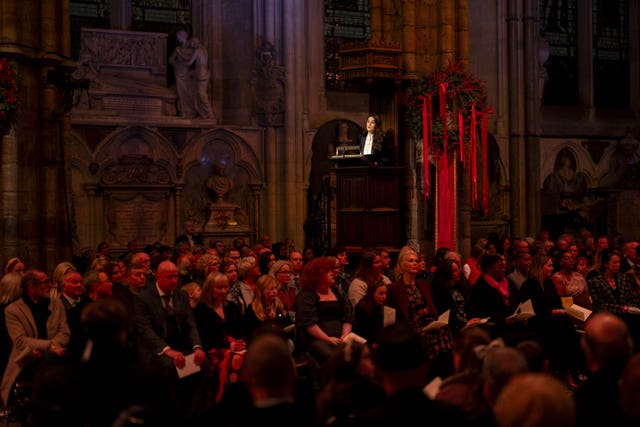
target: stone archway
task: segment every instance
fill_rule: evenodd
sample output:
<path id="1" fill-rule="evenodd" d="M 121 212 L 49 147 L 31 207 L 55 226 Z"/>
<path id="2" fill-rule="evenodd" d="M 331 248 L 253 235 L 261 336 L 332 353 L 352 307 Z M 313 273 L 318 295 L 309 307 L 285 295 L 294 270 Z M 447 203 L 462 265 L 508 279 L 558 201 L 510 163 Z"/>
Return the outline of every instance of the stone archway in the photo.
<path id="1" fill-rule="evenodd" d="M 183 153 L 183 171 L 178 201 L 180 223 L 189 220 L 195 221 L 197 229 L 201 230 L 207 239 L 219 239 L 226 241 L 234 237 L 244 237 L 253 242 L 260 228 L 261 208 L 261 191 L 264 185 L 262 166 L 257 155 L 247 140 L 232 131 L 224 129 L 216 129 L 205 133 L 192 140 Z M 223 180 L 225 184 L 222 194 L 217 195 L 211 184 L 211 179 Z"/>
<path id="2" fill-rule="evenodd" d="M 154 131 L 144 127 L 134 126 L 107 134 L 92 150 L 89 143 L 78 134 L 74 135 L 71 150 L 72 226 L 75 246 L 82 247 L 94 247 L 98 241 L 106 241 L 114 253 L 125 250 L 127 242 L 136 239 L 142 246 L 156 242 L 173 244 L 175 209 L 175 192 L 180 156 L 170 141 Z"/>

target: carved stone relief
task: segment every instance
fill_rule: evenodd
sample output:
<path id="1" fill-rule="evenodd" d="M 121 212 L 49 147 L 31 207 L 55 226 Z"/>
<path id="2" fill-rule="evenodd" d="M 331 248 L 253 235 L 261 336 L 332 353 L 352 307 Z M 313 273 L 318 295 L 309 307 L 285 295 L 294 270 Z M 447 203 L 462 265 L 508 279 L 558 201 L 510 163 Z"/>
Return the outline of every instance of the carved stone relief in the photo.
<path id="1" fill-rule="evenodd" d="M 108 236 L 107 240 L 112 246 L 125 247 L 128 241 L 134 239 L 140 242 L 149 242 L 163 241 L 168 242 L 172 240 L 167 235 L 169 219 L 168 215 L 169 209 L 169 201 L 168 192 L 140 191 L 106 191 L 105 196 L 105 216 L 107 220 L 107 230 Z"/>
<path id="2" fill-rule="evenodd" d="M 282 126 L 284 119 L 285 103 L 284 82 L 285 84 L 284 67 L 276 63 L 277 53 L 274 47 L 271 43 L 265 41 L 256 51 L 255 67 L 252 82 L 254 95 L 255 113 L 261 126 L 269 127 L 274 126 Z"/>
<path id="3" fill-rule="evenodd" d="M 75 117 L 85 116 L 91 112 L 109 115 L 176 116 L 175 102 L 176 98 L 175 92 L 166 87 L 167 62 L 166 57 L 166 34 L 94 29 L 82 29 L 82 48 L 78 66 L 72 75 L 77 87 L 73 99 Z"/>

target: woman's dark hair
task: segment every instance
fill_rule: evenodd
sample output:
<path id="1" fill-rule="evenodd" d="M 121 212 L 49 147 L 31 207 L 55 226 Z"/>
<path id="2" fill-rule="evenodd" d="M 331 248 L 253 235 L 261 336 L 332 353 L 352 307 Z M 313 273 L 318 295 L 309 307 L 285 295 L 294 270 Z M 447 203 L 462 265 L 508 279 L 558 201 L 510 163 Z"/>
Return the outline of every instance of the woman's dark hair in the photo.
<path id="1" fill-rule="evenodd" d="M 621 253 L 617 250 L 609 248 L 604 248 L 606 249 L 602 249 L 599 253 L 601 265 L 600 266 L 600 272 L 604 272 L 606 268 L 606 264 L 610 261 L 613 256 L 618 256 L 621 260 L 622 258 Z"/>
<path id="2" fill-rule="evenodd" d="M 503 259 L 503 256 L 499 254 L 493 254 L 490 253 L 483 255 L 481 259 L 481 272 L 486 273 L 489 269 L 491 267 Z"/>
<path id="3" fill-rule="evenodd" d="M 258 261 L 259 267 L 261 274 L 268 274 L 269 272 L 269 266 L 270 258 L 275 254 L 269 250 L 262 252 L 259 256 Z"/>
<path id="4" fill-rule="evenodd" d="M 374 268 L 373 265 L 375 258 L 379 254 L 373 249 L 367 249 L 362 253 L 359 266 L 353 276 L 354 278 L 358 278 L 364 281 L 368 286 L 372 286 L 376 281 L 381 280 L 380 276 L 379 271 Z"/>

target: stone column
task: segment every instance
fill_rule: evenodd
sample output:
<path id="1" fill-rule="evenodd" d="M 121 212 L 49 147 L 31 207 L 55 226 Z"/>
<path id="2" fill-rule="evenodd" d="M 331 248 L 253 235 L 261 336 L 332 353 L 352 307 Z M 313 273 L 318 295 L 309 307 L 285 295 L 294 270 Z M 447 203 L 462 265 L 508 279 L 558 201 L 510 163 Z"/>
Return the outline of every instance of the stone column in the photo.
<path id="1" fill-rule="evenodd" d="M 254 242 L 258 242 L 260 237 L 260 231 L 262 225 L 260 219 L 261 205 L 260 200 L 260 194 L 262 189 L 262 185 L 258 184 L 250 184 L 249 187 L 251 191 L 252 212 L 253 214 L 249 221 L 251 221 L 250 228 L 253 233 L 252 238 Z"/>
<path id="2" fill-rule="evenodd" d="M 303 182 L 306 178 L 305 173 L 305 159 L 311 155 L 306 152 L 308 145 L 304 139 L 305 117 L 308 112 L 306 108 L 308 96 L 305 90 L 307 56 L 318 54 L 307 51 L 306 37 L 301 37 L 305 32 L 307 19 L 305 13 L 306 7 L 305 2 L 300 2 L 296 0 L 285 0 L 283 6 L 284 17 L 283 48 L 283 59 L 286 80 L 285 87 L 285 115 L 284 122 L 290 124 L 284 130 L 284 140 L 281 145 L 281 156 L 279 164 L 283 166 L 283 178 L 282 195 L 279 199 L 285 201 L 281 217 L 282 230 L 280 238 L 293 238 L 297 246 L 304 243 L 304 235 L 303 226 L 298 219 L 306 217 L 306 197 L 304 193 Z"/>
<path id="3" fill-rule="evenodd" d="M 71 69 L 68 60 L 70 53 L 69 6 L 66 0 L 54 0 L 39 3 L 14 0 L 6 0 L 1 3 L 0 52 L 13 58 L 18 64 L 21 94 L 23 102 L 16 118 L 16 126 L 13 133 L 15 144 L 9 143 L 8 147 L 10 171 L 12 182 L 3 183 L 3 188 L 12 206 L 17 209 L 15 219 L 10 208 L 3 220 L 10 228 L 3 233 L 5 241 L 16 251 L 19 242 L 25 263 L 30 267 L 51 271 L 55 264 L 71 256 L 71 245 L 63 152 L 63 148 L 69 141 L 69 117 L 63 104 L 65 98 L 64 77 Z"/>
<path id="4" fill-rule="evenodd" d="M 403 4 L 403 13 L 402 42 L 402 53 L 403 75 L 413 75 L 417 72 L 416 61 L 417 44 L 415 27 L 416 25 L 415 17 L 416 19 L 415 0 L 406 0 Z"/>
<path id="5" fill-rule="evenodd" d="M 518 166 L 525 164 L 524 116 L 523 105 L 520 94 L 524 94 L 521 48 L 523 42 L 522 35 L 521 19 L 522 15 L 521 2 L 517 1 L 507 2 L 506 13 L 508 49 L 507 53 L 508 71 L 508 77 L 507 82 L 510 96 L 508 97 L 509 137 L 509 168 L 511 225 L 510 236 L 524 236 L 526 220 L 524 216 L 526 202 L 526 195 L 524 181 L 526 169 Z"/>
<path id="6" fill-rule="evenodd" d="M 4 262 L 13 257 L 18 256 L 23 259 L 27 255 L 18 248 L 18 197 L 17 188 L 19 180 L 18 145 L 14 126 L 12 126 L 6 134 L 2 137 L 0 149 L 1 150 L 0 165 L 1 180 L 0 185 L 0 229 L 2 230 L 0 244 L 0 259 Z"/>
<path id="7" fill-rule="evenodd" d="M 371 0 L 370 5 L 370 18 L 371 40 L 382 41 L 384 36 L 383 17 L 383 0 Z"/>
<path id="8" fill-rule="evenodd" d="M 539 57 L 539 8 L 538 1 L 532 0 L 525 0 L 525 5 L 523 19 L 524 51 L 524 61 L 523 78 L 526 82 L 523 102 L 525 111 L 525 155 L 527 160 L 525 166 L 526 214 L 525 232 L 527 236 L 536 236 L 540 230 L 541 216 L 540 172 L 539 168 L 540 162 L 540 128 L 541 102 L 539 95 L 538 85 L 540 81 L 538 77 Z"/>

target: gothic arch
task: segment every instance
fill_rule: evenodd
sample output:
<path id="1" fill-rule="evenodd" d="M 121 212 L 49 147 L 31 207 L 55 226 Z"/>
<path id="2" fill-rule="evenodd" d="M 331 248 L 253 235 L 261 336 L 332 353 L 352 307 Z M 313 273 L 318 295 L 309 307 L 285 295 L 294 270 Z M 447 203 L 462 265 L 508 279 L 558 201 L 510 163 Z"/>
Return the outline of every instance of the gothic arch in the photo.
<path id="1" fill-rule="evenodd" d="M 258 195 L 264 185 L 262 167 L 258 157 L 247 141 L 238 135 L 226 129 L 216 129 L 197 136 L 188 143 L 182 154 L 183 164 L 183 172 L 181 178 L 182 193 L 180 199 L 179 213 L 182 220 L 190 219 L 203 226 L 207 224 L 210 219 L 211 202 L 215 201 L 216 197 L 212 190 L 207 186 L 207 182 L 214 169 L 222 165 L 226 176 L 232 184 L 231 189 L 225 197 L 225 201 L 240 207 L 239 212 L 248 218 L 252 218 L 253 226 L 257 223 L 255 219 L 259 209 Z"/>
<path id="2" fill-rule="evenodd" d="M 93 162 L 99 165 L 100 169 L 99 177 L 103 173 L 106 167 L 119 163 L 128 158 L 147 158 L 154 165 L 161 167 L 169 174 L 171 182 L 176 183 L 178 179 L 178 166 L 180 162 L 180 157 L 172 142 L 154 130 L 140 126 L 133 126 L 118 130 L 109 135 L 100 142 L 94 151 Z"/>
<path id="3" fill-rule="evenodd" d="M 347 134 L 351 142 L 347 145 L 359 145 L 359 138 L 362 128 L 352 120 L 344 118 L 339 118 L 327 122 L 319 127 L 312 141 L 311 154 L 311 165 L 309 175 L 309 193 L 312 200 L 321 188 L 323 178 L 329 175 L 329 171 L 332 164 L 328 158 L 331 145 L 335 148 L 338 138 L 339 127 L 342 123 L 346 123 L 348 127 Z"/>

